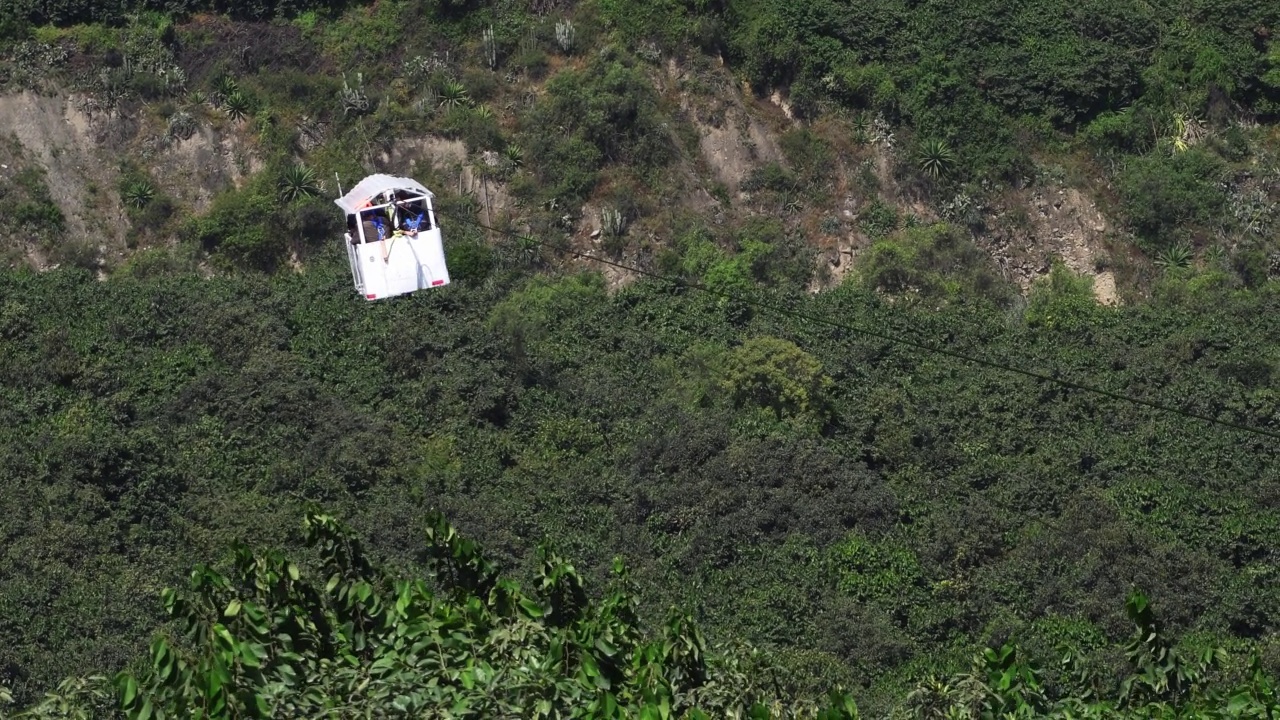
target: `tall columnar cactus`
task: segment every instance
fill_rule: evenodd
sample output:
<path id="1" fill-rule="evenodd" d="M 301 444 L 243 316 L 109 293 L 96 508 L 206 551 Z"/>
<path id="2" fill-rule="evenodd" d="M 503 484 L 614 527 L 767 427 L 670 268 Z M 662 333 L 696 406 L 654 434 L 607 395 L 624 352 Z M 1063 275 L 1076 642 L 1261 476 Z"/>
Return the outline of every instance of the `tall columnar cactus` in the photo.
<path id="1" fill-rule="evenodd" d="M 575 28 L 571 20 L 566 19 L 556 22 L 556 40 L 562 51 L 567 54 L 571 54 L 573 50 L 576 33 Z"/>
<path id="2" fill-rule="evenodd" d="M 490 69 L 495 69 L 497 64 L 497 47 L 493 27 L 489 26 L 483 32 L 483 43 L 486 61 Z"/>

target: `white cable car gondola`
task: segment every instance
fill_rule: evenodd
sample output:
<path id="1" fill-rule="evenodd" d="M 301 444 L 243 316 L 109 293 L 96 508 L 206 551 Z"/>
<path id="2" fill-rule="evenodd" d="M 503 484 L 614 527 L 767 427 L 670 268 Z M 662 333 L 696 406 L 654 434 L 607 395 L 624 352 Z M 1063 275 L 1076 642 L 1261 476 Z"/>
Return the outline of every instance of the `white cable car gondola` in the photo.
<path id="1" fill-rule="evenodd" d="M 335 202 L 346 214 L 347 231 L 344 239 L 356 291 L 371 301 L 449 284 L 450 280 L 445 262 L 442 235 L 434 211 L 434 194 L 415 180 L 375 173 L 365 178 Z"/>

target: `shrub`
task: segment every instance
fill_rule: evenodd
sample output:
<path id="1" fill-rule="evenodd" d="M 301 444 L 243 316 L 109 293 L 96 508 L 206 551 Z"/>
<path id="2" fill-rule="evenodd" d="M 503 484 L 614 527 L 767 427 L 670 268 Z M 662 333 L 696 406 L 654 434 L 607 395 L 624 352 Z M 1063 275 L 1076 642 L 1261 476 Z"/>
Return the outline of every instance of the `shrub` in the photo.
<path id="1" fill-rule="evenodd" d="M 288 244 L 286 235 L 275 226 L 278 219 L 278 205 L 275 197 L 252 187 L 226 192 L 216 197 L 208 213 L 192 221 L 187 235 L 207 252 L 219 254 L 238 266 L 271 271 L 282 260 Z"/>
<path id="2" fill-rule="evenodd" d="M 531 45 L 526 46 L 522 45 L 518 51 L 509 59 L 509 65 L 526 73 L 535 80 L 541 80 L 549 64 L 549 59 L 547 54 L 542 48 Z"/>
<path id="3" fill-rule="evenodd" d="M 799 187 L 795 176 L 779 164 L 775 162 L 771 162 L 754 169 L 742 183 L 741 188 L 748 192 L 769 191 L 777 193 L 791 193 Z"/>
<path id="4" fill-rule="evenodd" d="M 780 148 L 790 164 L 801 175 L 813 180 L 826 176 L 830 172 L 834 158 L 833 150 L 825 140 L 808 128 L 803 128 L 785 132 L 779 139 Z"/>
<path id="5" fill-rule="evenodd" d="M 173 199 L 165 195 L 158 195 L 141 209 L 129 209 L 130 221 L 135 228 L 140 228 L 152 233 L 161 232 L 178 212 L 178 208 Z"/>
<path id="6" fill-rule="evenodd" d="M 669 133 L 663 128 L 653 87 L 644 75 L 626 61 L 602 55 L 584 70 L 561 72 L 548 83 L 546 94 L 524 124 L 527 139 L 522 143 L 528 148 L 538 179 L 550 188 L 550 194 L 566 201 L 579 201 L 595 186 L 595 173 L 604 162 L 625 164 L 642 173 L 666 164 L 673 156 Z"/>
<path id="7" fill-rule="evenodd" d="M 864 233 L 873 240 L 883 238 L 896 230 L 899 222 L 899 217 L 896 209 L 880 200 L 875 198 L 860 215 L 859 224 Z"/>
<path id="8" fill-rule="evenodd" d="M 446 261 L 451 278 L 464 281 L 479 282 L 488 276 L 492 269 L 495 262 L 492 251 L 483 243 L 471 240 L 464 240 L 446 244 Z"/>
<path id="9" fill-rule="evenodd" d="M 1251 288 L 1259 288 L 1268 280 L 1270 273 L 1270 262 L 1265 252 L 1260 249 L 1253 248 L 1238 251 L 1231 258 L 1231 265 L 1245 286 Z"/>
<path id="10" fill-rule="evenodd" d="M 1218 159 L 1202 149 L 1192 149 L 1170 155 L 1155 153 L 1133 158 L 1127 162 L 1117 181 L 1125 216 L 1135 232 L 1142 238 L 1158 247 L 1166 246 L 1175 240 L 1174 231 L 1186 225 L 1203 225 L 1213 219 L 1224 206 L 1225 196 L 1220 184 L 1224 168 Z"/>
<path id="11" fill-rule="evenodd" d="M 545 197 L 555 198 L 567 204 L 585 197 L 595 187 L 603 157 L 598 147 L 581 136 L 572 135 L 565 137 L 548 137 L 544 140 L 531 139 L 529 143 L 535 160 L 534 170 L 540 193 Z"/>
<path id="12" fill-rule="evenodd" d="M 746 294 L 751 288 L 753 284 L 751 268 L 747 259 L 741 256 L 727 256 L 722 254 L 708 265 L 703 276 L 703 283 L 714 292 L 723 293 L 739 296 Z"/>
<path id="13" fill-rule="evenodd" d="M 919 561 L 909 546 L 889 540 L 875 541 L 855 532 L 830 550 L 832 564 L 837 574 L 837 586 L 841 592 L 861 602 L 889 600 L 896 604 L 902 601 L 904 592 L 926 585 Z"/>
<path id="14" fill-rule="evenodd" d="M 818 360 L 789 341 L 773 337 L 755 337 L 731 351 L 726 359 L 721 384 L 736 407 L 753 406 L 770 410 L 778 420 L 795 419 L 824 425 L 831 419 L 827 396 L 834 382 L 823 373 L 822 365 Z"/>
<path id="15" fill-rule="evenodd" d="M 22 201 L 13 206 L 12 219 L 20 226 L 27 226 L 37 230 L 42 230 L 58 232 L 65 228 L 65 217 L 57 205 L 50 200 L 42 199 Z"/>
<path id="16" fill-rule="evenodd" d="M 476 153 L 488 150 L 500 150 L 506 143 L 496 118 L 488 108 L 483 106 L 478 107 L 464 106 L 451 107 L 443 121 L 443 132 L 450 137 L 463 140 L 469 152 Z"/>
<path id="17" fill-rule="evenodd" d="M 875 243 L 869 251 L 858 260 L 859 277 L 866 288 L 896 294 L 912 290 L 924 297 L 963 300 L 983 298 L 1002 304 L 1013 298 L 1015 291 L 1000 275 L 989 255 L 980 249 L 958 228 L 944 223 L 932 226 L 908 229 L 895 238 Z"/>
<path id="18" fill-rule="evenodd" d="M 1068 333 L 1077 332 L 1093 323 L 1101 311 L 1092 292 L 1092 278 L 1075 275 L 1061 263 L 1055 263 L 1048 277 L 1037 282 L 1032 291 L 1026 313 L 1026 319 L 1030 325 Z"/>
<path id="19" fill-rule="evenodd" d="M 13 186 L 6 192 L 0 192 L 0 206 L 16 225 L 26 227 L 37 232 L 60 232 L 65 229 L 65 217 L 59 207 L 53 200 L 42 169 L 36 167 L 29 167 L 15 174 L 11 182 Z"/>
<path id="20" fill-rule="evenodd" d="M 1084 127 L 1079 136 L 1086 143 L 1100 150 L 1109 151 L 1144 152 L 1150 148 L 1154 140 L 1149 113 L 1142 110 L 1131 107 L 1121 111 L 1108 111 L 1100 114 Z"/>
<path id="21" fill-rule="evenodd" d="M 772 217 L 754 217 L 748 219 L 738 231 L 736 239 L 739 253 L 754 280 L 771 285 L 787 284 L 802 287 L 809 282 L 813 266 L 812 251 L 802 237 L 787 233 L 781 221 Z"/>
<path id="22" fill-rule="evenodd" d="M 470 69 L 464 72 L 462 79 L 462 84 L 469 92 L 469 97 L 472 102 L 480 103 L 492 100 L 497 94 L 500 88 L 498 76 L 494 73 L 486 70 L 476 69 Z"/>
<path id="23" fill-rule="evenodd" d="M 489 326 L 518 344 L 528 341 L 541 339 L 549 334 L 549 328 L 554 323 L 574 315 L 605 297 L 606 291 L 603 276 L 597 273 L 582 273 L 559 279 L 536 278 L 521 290 L 514 292 L 494 309 L 489 318 Z"/>
<path id="24" fill-rule="evenodd" d="M 303 246 L 316 246 L 340 236 L 343 230 L 343 225 L 340 214 L 336 212 L 331 202 L 325 198 L 308 197 L 294 203 L 289 207 L 281 210 L 282 216 L 278 231 Z"/>
<path id="25" fill-rule="evenodd" d="M 25 14 L 21 12 L 7 12 L 0 16 L 0 41 L 19 41 L 27 39 L 31 33 L 31 26 Z"/>

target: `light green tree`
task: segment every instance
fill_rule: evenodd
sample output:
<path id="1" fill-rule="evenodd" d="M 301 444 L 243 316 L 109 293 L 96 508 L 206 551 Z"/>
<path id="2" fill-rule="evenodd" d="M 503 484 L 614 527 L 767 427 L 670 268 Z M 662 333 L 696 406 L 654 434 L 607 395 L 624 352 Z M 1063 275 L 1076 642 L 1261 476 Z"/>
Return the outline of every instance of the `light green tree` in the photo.
<path id="1" fill-rule="evenodd" d="M 821 362 L 788 340 L 764 336 L 750 339 L 729 353 L 725 363 L 722 385 L 737 407 L 755 406 L 772 410 L 778 420 L 793 419 L 818 422 L 822 426 L 830 420 L 831 412 L 827 396 L 834 382 L 823 372 Z"/>

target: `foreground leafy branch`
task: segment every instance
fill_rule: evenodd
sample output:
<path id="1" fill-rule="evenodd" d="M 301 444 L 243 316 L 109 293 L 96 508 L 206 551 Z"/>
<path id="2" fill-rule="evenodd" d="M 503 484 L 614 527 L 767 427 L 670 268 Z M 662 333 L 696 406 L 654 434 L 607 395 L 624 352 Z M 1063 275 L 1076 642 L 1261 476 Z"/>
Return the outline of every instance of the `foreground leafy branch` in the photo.
<path id="1" fill-rule="evenodd" d="M 359 541 L 331 516 L 309 512 L 304 523 L 308 543 L 320 554 L 320 581 L 314 582 L 293 562 L 276 552 L 257 553 L 238 545 L 229 576 L 203 566 L 194 568 L 187 591 L 164 590 L 163 605 L 180 632 L 176 637 L 157 636 L 150 649 L 150 669 L 140 674 L 121 672 L 110 685 L 100 678 L 66 684 L 23 717 L 90 717 L 115 705 L 128 718 L 371 717 L 529 718 L 678 718 L 803 716 L 837 720 L 857 717 L 856 707 L 845 695 L 831 695 L 829 708 L 806 707 L 762 691 L 771 674 L 753 658 L 715 654 L 688 617 L 673 617 L 654 638 L 642 633 L 621 563 L 614 564 L 619 586 L 598 601 L 590 601 L 577 571 L 545 545 L 540 548 L 541 574 L 537 597 L 500 576 L 472 541 L 463 538 L 439 516 L 431 518 L 427 539 L 434 580 L 394 580 L 368 562 Z"/>
<path id="2" fill-rule="evenodd" d="M 1006 644 L 998 649 L 989 648 L 975 656 L 970 672 L 945 680 L 932 678 L 922 683 L 906 698 L 913 715 L 920 718 L 991 720 L 997 718 L 1057 718 L 1063 720 L 1097 718 L 1274 718 L 1280 710 L 1275 681 L 1263 671 L 1256 655 L 1251 658 L 1247 678 L 1233 687 L 1212 674 L 1227 657 L 1223 649 L 1214 647 L 1192 656 L 1173 646 L 1161 629 L 1147 597 L 1135 590 L 1126 602 L 1126 611 L 1134 626 L 1133 636 L 1123 647 L 1132 670 L 1109 697 L 1100 697 L 1096 690 L 1097 678 L 1079 663 L 1075 654 L 1067 651 L 1062 658 L 1062 668 L 1068 671 L 1062 687 L 1051 688 L 1043 681 L 1041 672 L 1030 663 L 1016 644 Z"/>
<path id="3" fill-rule="evenodd" d="M 316 581 L 279 552 L 257 553 L 239 544 L 228 575 L 197 565 L 185 591 L 164 590 L 161 600 L 179 633 L 154 639 L 146 671 L 68 680 L 17 718 L 374 718 L 569 718 L 661 720 L 708 718 L 855 720 L 859 711 L 849 696 L 836 691 L 817 704 L 797 697 L 759 653 L 712 648 L 688 616 L 673 615 L 654 637 L 642 630 L 625 569 L 615 560 L 615 586 L 599 600 L 591 599 L 576 569 L 545 544 L 539 547 L 540 570 L 535 595 L 500 575 L 474 542 L 463 537 L 439 515 L 429 516 L 426 537 L 431 580 L 395 580 L 368 561 L 359 540 L 333 517 L 312 510 L 304 519 L 306 541 L 319 555 Z M 969 671 L 947 679 L 929 678 L 908 695 L 899 709 L 916 718 L 987 720 L 1019 718 L 1274 718 L 1280 706 L 1275 684 L 1254 656 L 1244 677 L 1230 684 L 1219 670 L 1227 655 L 1219 648 L 1188 655 L 1166 638 L 1146 596 L 1134 591 L 1125 605 L 1135 631 L 1123 649 L 1133 671 L 1106 694 L 1098 677 L 1071 652 L 1063 656 L 1061 678 L 1052 687 L 1015 643 L 978 652 Z"/>

